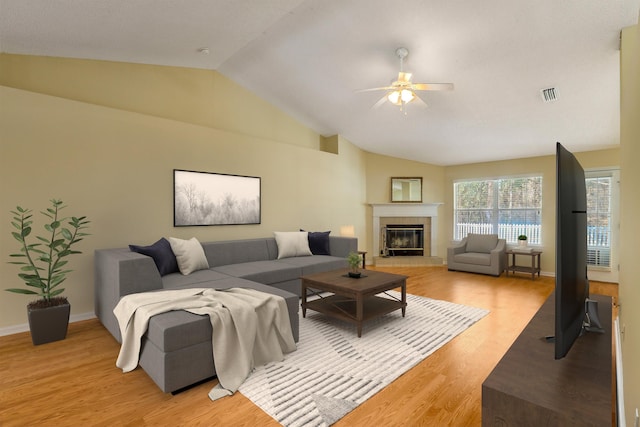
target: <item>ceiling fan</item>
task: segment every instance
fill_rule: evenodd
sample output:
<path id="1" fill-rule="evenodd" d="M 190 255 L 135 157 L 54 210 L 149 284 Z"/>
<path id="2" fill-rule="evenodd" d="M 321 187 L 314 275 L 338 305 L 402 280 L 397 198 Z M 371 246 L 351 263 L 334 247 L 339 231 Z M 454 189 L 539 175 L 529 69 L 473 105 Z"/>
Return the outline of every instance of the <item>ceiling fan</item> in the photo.
<path id="1" fill-rule="evenodd" d="M 454 86 L 452 83 L 411 83 L 412 73 L 403 72 L 403 61 L 408 56 L 409 52 L 407 48 L 401 47 L 396 49 L 395 53 L 400 58 L 400 69 L 397 80 L 394 81 L 388 86 L 360 90 L 357 92 L 379 91 L 383 90 L 387 92 L 374 106 L 374 108 L 387 101 L 398 106 L 402 110 L 403 106 L 415 100 L 418 100 L 423 103 L 425 102 L 416 94 L 416 91 L 443 90 L 453 90 Z"/>

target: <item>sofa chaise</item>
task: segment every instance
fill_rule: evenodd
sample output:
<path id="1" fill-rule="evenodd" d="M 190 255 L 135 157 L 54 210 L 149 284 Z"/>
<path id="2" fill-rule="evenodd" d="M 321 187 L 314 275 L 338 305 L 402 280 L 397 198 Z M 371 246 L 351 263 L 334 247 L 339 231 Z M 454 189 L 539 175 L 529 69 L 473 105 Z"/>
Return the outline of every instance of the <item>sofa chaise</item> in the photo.
<path id="1" fill-rule="evenodd" d="M 298 342 L 299 330 L 299 319 L 298 314 L 301 285 L 300 276 L 347 267 L 346 258 L 349 252 L 357 250 L 357 239 L 352 237 L 330 236 L 326 232 L 327 242 L 326 255 L 318 255 L 281 257 L 275 237 L 201 243 L 209 267 L 185 275 L 178 272 L 161 275 L 158 265 L 152 257 L 124 248 L 95 250 L 95 312 L 101 323 L 121 343 L 120 331 L 113 310 L 122 296 L 134 293 L 156 291 L 165 289 L 204 288 L 225 289 L 235 287 L 244 287 L 282 296 L 286 301 L 294 339 Z M 200 316 L 181 310 L 158 314 L 150 319 L 147 331 L 142 339 L 139 364 L 164 392 L 174 392 L 211 377 L 215 375 L 211 339 L 212 333 L 211 324 L 207 316 Z"/>
<path id="2" fill-rule="evenodd" d="M 447 262 L 448 270 L 453 271 L 460 271 L 485 274 L 496 276 L 500 276 L 506 267 L 506 239 L 499 239 L 497 234 L 476 234 L 470 233 L 458 244 L 447 249 Z"/>

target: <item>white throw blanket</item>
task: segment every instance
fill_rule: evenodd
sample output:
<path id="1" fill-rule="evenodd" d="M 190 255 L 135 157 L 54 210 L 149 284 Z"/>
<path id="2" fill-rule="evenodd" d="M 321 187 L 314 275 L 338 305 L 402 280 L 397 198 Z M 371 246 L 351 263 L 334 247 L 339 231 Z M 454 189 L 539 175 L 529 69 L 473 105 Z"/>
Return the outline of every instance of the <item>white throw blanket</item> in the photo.
<path id="1" fill-rule="evenodd" d="M 122 338 L 122 345 L 116 364 L 125 373 L 137 368 L 142 337 L 147 330 L 149 319 L 156 314 L 181 309 L 196 314 L 209 316 L 212 326 L 212 341 L 214 362 L 219 384 L 210 391 L 209 397 L 214 400 L 234 393 L 250 373 L 253 368 L 273 361 L 283 361 L 284 354 L 295 350 L 296 346 L 294 341 L 285 300 L 278 296 L 250 289 L 236 288 L 217 290 L 205 288 L 174 290 L 133 294 L 124 296 L 113 310 L 118 321 Z"/>

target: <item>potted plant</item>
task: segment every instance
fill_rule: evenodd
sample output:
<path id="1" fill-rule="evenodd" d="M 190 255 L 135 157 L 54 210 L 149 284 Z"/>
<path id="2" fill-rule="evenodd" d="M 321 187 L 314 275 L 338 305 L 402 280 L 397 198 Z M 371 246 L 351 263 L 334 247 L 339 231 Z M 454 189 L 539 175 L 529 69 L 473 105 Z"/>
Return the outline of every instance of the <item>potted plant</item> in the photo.
<path id="1" fill-rule="evenodd" d="M 351 251 L 347 256 L 347 262 L 351 270 L 348 273 L 349 277 L 358 278 L 361 276 L 361 272 L 359 271 L 359 267 L 362 261 L 360 255 L 356 252 Z"/>
<path id="2" fill-rule="evenodd" d="M 17 231 L 12 232 L 13 237 L 20 243 L 20 251 L 9 255 L 16 260 L 9 263 L 20 266 L 19 278 L 24 282 L 26 288 L 11 288 L 6 290 L 10 292 L 32 295 L 37 295 L 39 299 L 28 304 L 27 309 L 29 325 L 34 345 L 60 340 L 66 337 L 70 311 L 70 305 L 66 297 L 60 296 L 65 289 L 60 287 L 72 270 L 66 269 L 69 255 L 82 253 L 71 249 L 87 235 L 84 231 L 90 222 L 84 217 L 60 217 L 59 212 L 65 208 L 61 200 L 51 199 L 52 206 L 41 213 L 50 220 L 43 225 L 47 235 L 34 237 L 39 242 L 31 243 L 28 238 L 32 232 L 32 211 L 18 206 L 11 212 L 14 216 L 11 224 Z"/>
<path id="3" fill-rule="evenodd" d="M 518 242 L 519 246 L 527 246 L 527 236 L 522 234 L 523 235 L 519 235 L 517 239 L 518 239 Z"/>

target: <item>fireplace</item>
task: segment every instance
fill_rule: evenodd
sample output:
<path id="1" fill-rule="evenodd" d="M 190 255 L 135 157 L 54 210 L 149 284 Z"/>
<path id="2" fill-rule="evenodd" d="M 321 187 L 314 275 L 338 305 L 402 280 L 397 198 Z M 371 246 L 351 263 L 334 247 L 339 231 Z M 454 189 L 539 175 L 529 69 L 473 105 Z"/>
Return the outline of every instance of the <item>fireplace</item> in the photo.
<path id="1" fill-rule="evenodd" d="M 416 255 L 422 247 L 422 253 L 418 255 L 424 257 L 438 257 L 436 246 L 438 225 L 437 227 L 438 209 L 443 203 L 376 203 L 371 205 L 373 213 L 372 230 L 373 240 L 372 242 L 374 257 L 388 255 L 403 256 Z M 419 228 L 415 226 L 422 226 L 422 242 L 414 242 L 414 236 L 411 237 L 411 248 L 396 248 L 392 251 L 387 251 L 386 241 L 390 240 L 386 234 L 387 228 L 401 228 L 405 230 L 395 230 L 399 233 L 415 232 L 406 228 Z M 419 259 L 417 255 L 410 259 Z"/>
<path id="2" fill-rule="evenodd" d="M 383 248 L 385 255 L 390 256 L 424 256 L 424 224 L 389 224 L 385 226 Z"/>

